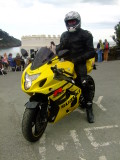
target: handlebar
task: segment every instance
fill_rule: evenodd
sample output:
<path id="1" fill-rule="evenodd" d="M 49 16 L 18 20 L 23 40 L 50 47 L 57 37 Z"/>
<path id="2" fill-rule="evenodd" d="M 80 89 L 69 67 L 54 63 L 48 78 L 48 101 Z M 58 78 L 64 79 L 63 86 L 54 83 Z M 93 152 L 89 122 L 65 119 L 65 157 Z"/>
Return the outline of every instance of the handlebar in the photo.
<path id="1" fill-rule="evenodd" d="M 67 77 L 65 74 L 72 76 L 74 75 L 64 70 L 64 69 L 61 68 L 61 69 L 57 69 L 57 66 L 56 65 L 54 67 L 51 67 L 51 69 L 53 71 L 53 73 L 55 73 L 54 78 L 58 80 L 64 80 L 69 82 L 73 84 L 75 84 L 74 80 L 72 79 L 72 77 Z M 64 74 L 64 73 L 66 73 Z"/>
<path id="2" fill-rule="evenodd" d="M 59 69 L 58 69 L 56 65 L 53 67 L 51 67 L 51 69 L 55 74 L 56 72 L 62 74 L 64 73 L 70 76 L 72 76 L 74 75 L 64 70 L 63 68 Z"/>

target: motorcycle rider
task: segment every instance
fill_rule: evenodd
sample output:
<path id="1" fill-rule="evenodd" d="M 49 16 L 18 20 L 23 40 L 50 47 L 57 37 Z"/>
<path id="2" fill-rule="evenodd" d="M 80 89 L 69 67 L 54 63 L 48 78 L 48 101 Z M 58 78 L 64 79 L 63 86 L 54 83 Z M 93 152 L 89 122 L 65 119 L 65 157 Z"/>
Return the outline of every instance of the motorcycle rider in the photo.
<path id="1" fill-rule="evenodd" d="M 84 97 L 85 101 L 85 106 L 87 115 L 87 119 L 89 123 L 93 123 L 94 122 L 94 118 L 92 106 L 92 101 L 91 99 L 89 86 L 87 82 L 87 75 L 86 60 L 95 57 L 95 50 L 93 46 L 93 38 L 92 34 L 88 31 L 81 28 L 81 18 L 78 12 L 72 11 L 65 15 L 65 19 L 64 19 L 67 30 L 68 31 L 63 32 L 60 39 L 60 44 L 56 46 L 56 53 L 57 53 L 61 50 L 67 49 L 71 52 L 70 53 L 69 57 L 74 64 L 76 75 L 77 73 L 77 77 L 75 81 L 76 85 L 82 88 L 82 93 Z"/>

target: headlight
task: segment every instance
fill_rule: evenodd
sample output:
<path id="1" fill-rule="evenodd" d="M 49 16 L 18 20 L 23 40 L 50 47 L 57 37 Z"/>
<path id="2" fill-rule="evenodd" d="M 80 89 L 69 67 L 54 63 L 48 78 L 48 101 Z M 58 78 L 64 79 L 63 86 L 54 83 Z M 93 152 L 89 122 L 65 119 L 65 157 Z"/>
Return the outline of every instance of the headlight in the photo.
<path id="1" fill-rule="evenodd" d="M 38 74 L 30 75 L 26 73 L 25 76 L 25 82 L 24 86 L 26 90 L 30 88 L 32 84 L 32 80 L 33 81 L 35 80 L 39 77 L 40 73 Z"/>

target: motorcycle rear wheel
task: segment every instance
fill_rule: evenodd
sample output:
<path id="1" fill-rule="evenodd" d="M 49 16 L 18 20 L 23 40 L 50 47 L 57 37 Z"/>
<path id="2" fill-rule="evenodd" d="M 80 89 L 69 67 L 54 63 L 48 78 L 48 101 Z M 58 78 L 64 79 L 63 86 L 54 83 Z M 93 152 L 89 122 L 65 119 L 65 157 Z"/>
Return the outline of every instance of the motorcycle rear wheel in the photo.
<path id="1" fill-rule="evenodd" d="M 47 122 L 43 122 L 41 121 L 40 110 L 39 108 L 31 109 L 26 108 L 24 114 L 23 113 L 22 126 L 22 131 L 23 135 L 25 138 L 27 140 L 31 142 L 34 142 L 40 139 L 44 132 L 47 126 Z"/>

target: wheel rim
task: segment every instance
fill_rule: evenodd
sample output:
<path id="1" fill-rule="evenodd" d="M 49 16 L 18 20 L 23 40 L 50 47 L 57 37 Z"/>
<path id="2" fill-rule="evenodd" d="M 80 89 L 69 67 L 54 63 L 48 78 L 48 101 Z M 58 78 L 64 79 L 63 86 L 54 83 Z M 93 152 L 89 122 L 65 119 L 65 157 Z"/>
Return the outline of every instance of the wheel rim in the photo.
<path id="1" fill-rule="evenodd" d="M 47 122 L 42 122 L 41 119 L 40 115 L 40 111 L 39 111 L 35 114 L 37 114 L 36 117 L 36 118 L 32 123 L 32 135 L 33 133 L 34 137 L 38 137 L 43 134 L 45 127 L 46 129 Z"/>

